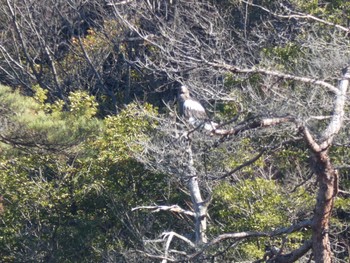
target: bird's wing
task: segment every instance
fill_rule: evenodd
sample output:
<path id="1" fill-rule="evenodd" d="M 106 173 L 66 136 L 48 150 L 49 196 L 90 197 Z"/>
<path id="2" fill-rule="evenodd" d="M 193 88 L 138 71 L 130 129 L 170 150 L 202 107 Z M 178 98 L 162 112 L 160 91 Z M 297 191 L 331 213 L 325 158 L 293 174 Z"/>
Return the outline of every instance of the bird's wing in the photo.
<path id="1" fill-rule="evenodd" d="M 185 101 L 183 105 L 184 116 L 187 118 L 195 118 L 199 120 L 204 120 L 208 118 L 207 113 L 206 113 L 204 108 L 198 101 L 190 99 L 189 99 Z"/>
<path id="2" fill-rule="evenodd" d="M 184 101 L 183 108 L 183 112 L 185 117 L 188 118 L 206 119 L 208 118 L 208 117 L 204 108 L 199 102 L 191 99 L 188 99 Z"/>

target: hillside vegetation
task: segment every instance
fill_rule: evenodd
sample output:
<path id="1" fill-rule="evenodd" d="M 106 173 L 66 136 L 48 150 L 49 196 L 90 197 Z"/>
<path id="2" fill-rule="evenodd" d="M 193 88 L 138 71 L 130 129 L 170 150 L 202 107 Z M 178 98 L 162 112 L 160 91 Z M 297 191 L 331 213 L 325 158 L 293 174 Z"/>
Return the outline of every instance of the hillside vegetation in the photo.
<path id="1" fill-rule="evenodd" d="M 278 0 L 274 1 L 216 0 L 128 0 L 122 1 L 0 0 L 0 262 L 317 262 L 349 262 L 350 256 L 350 120 L 348 99 L 350 80 L 350 4 L 346 1 L 320 1 Z M 185 85 L 206 110 L 209 118 L 220 126 L 207 130 L 204 122 L 195 127 L 181 115 L 176 99 L 180 85 Z"/>

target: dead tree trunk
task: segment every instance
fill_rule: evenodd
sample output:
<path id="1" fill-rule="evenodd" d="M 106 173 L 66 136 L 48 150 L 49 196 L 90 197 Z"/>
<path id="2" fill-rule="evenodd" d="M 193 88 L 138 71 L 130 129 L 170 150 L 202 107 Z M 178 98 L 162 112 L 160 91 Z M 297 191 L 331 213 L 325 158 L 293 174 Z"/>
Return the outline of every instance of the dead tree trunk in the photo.
<path id="1" fill-rule="evenodd" d="M 191 198 L 193 204 L 195 216 L 195 245 L 199 245 L 207 243 L 207 238 L 206 234 L 207 226 L 207 209 L 209 204 L 209 200 L 203 201 L 200 190 L 198 179 L 195 168 L 193 165 L 193 161 L 191 145 L 187 146 L 187 152 L 189 156 L 188 162 L 189 176 L 190 176 L 189 181 L 189 187 Z"/>
<path id="2" fill-rule="evenodd" d="M 200 191 L 199 185 L 197 177 L 191 177 L 189 183 L 189 187 L 191 195 L 192 202 L 194 207 L 195 217 L 195 241 L 196 245 L 201 245 L 199 244 L 207 243 L 206 228 L 207 230 L 207 202 L 204 202 L 201 196 Z"/>

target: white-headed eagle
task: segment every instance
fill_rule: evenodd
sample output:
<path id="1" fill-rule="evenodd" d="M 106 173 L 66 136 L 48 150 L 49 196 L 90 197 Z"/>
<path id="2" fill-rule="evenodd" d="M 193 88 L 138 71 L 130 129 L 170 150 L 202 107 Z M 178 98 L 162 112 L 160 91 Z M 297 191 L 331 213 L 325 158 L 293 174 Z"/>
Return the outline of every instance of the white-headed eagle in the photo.
<path id="1" fill-rule="evenodd" d="M 188 121 L 192 126 L 197 127 L 201 125 L 203 125 L 204 129 L 210 131 L 216 130 L 215 129 L 218 124 L 211 121 L 210 120 L 206 112 L 204 107 L 201 104 L 201 103 L 191 97 L 189 91 L 187 87 L 183 85 L 179 88 L 178 97 L 179 109 L 180 115 L 184 117 L 186 121 Z"/>

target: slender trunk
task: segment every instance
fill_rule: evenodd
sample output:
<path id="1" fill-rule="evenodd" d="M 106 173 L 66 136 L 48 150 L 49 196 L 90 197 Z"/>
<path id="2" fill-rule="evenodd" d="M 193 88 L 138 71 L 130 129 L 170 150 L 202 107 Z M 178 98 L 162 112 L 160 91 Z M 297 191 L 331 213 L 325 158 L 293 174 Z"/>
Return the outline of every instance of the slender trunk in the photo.
<path id="1" fill-rule="evenodd" d="M 207 206 L 205 202 L 203 200 L 200 193 L 200 190 L 197 177 L 191 177 L 189 183 L 189 187 L 194 208 L 195 214 L 195 243 L 198 245 L 205 243 L 207 243 L 206 228 L 207 230 Z"/>
<path id="2" fill-rule="evenodd" d="M 189 187 L 191 198 L 193 204 L 195 215 L 195 244 L 198 245 L 205 243 L 207 243 L 206 229 L 207 227 L 207 213 L 208 201 L 203 201 L 201 194 L 197 175 L 196 174 L 196 170 L 193 164 L 193 157 L 192 153 L 191 144 L 189 144 L 187 148 L 187 152 L 189 156 L 188 162 L 189 176 Z"/>

